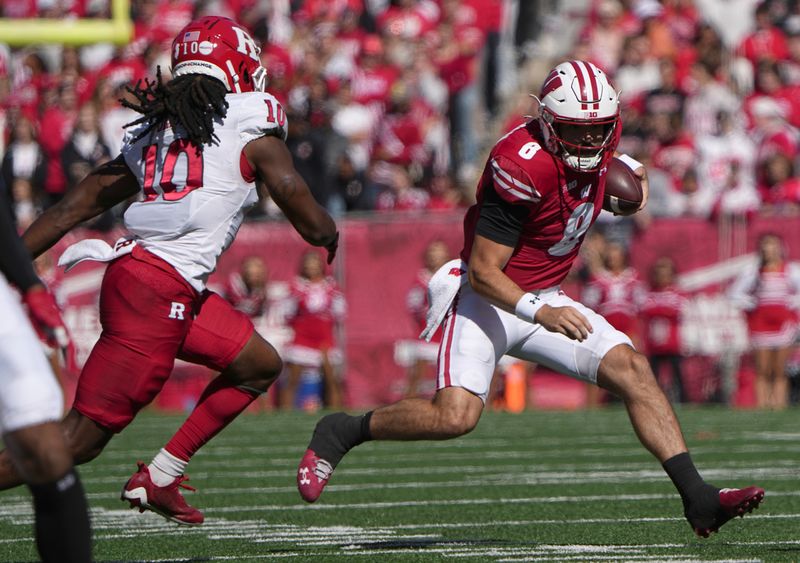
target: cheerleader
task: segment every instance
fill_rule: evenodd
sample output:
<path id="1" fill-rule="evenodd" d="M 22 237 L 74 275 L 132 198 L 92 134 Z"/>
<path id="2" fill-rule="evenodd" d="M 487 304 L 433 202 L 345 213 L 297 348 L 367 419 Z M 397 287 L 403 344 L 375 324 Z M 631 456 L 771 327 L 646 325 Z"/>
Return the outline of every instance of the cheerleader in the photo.
<path id="1" fill-rule="evenodd" d="M 758 263 L 744 271 L 734 282 L 729 291 L 729 298 L 747 314 L 751 348 L 752 348 L 757 372 L 756 389 L 757 406 L 761 408 L 784 409 L 788 404 L 788 380 L 785 369 L 786 363 L 798 333 L 798 319 L 797 308 L 800 298 L 800 265 L 785 262 L 783 239 L 778 234 L 769 233 L 761 236 L 758 243 Z"/>

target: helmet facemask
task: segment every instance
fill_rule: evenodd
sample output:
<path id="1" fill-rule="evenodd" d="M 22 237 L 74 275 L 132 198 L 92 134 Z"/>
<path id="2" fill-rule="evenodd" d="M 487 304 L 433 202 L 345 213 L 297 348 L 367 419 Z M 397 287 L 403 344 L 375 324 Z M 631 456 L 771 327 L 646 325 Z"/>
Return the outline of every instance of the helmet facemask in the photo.
<path id="1" fill-rule="evenodd" d="M 251 44 L 255 55 L 253 58 L 256 63 L 248 61 L 250 79 L 252 86 L 252 90 L 256 92 L 266 92 L 267 70 L 261 63 L 261 47 L 247 34 L 247 39 Z"/>
<path id="2" fill-rule="evenodd" d="M 593 171 L 601 167 L 607 156 L 612 154 L 616 148 L 618 137 L 617 125 L 619 120 L 617 114 L 611 117 L 580 120 L 574 120 L 557 117 L 545 107 L 541 107 L 540 121 L 543 125 L 543 130 L 548 147 L 551 151 L 562 159 L 566 165 L 575 170 L 583 172 Z M 590 144 L 585 143 L 590 128 L 594 130 L 592 137 L 597 141 Z M 581 134 L 581 129 L 586 129 L 586 133 Z"/>
<path id="3" fill-rule="evenodd" d="M 258 68 L 253 71 L 251 75 L 251 79 L 253 83 L 253 87 L 254 91 L 259 92 L 264 92 L 266 88 L 267 71 L 263 66 L 259 65 Z"/>

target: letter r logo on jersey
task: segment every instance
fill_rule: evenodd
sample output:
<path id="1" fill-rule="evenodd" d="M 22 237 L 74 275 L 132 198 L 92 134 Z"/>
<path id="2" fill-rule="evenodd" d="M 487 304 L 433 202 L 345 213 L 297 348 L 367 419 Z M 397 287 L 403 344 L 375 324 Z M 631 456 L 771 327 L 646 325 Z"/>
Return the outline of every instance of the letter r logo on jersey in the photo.
<path id="1" fill-rule="evenodd" d="M 184 320 L 184 312 L 187 306 L 178 302 L 171 302 L 171 309 L 169 314 L 169 318 L 175 319 Z"/>

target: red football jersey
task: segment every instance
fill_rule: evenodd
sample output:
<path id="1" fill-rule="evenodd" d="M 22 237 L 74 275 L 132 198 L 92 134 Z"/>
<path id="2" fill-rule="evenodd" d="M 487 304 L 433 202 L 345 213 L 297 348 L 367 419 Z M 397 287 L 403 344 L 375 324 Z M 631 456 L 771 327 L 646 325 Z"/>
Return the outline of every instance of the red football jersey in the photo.
<path id="1" fill-rule="evenodd" d="M 530 210 L 514 253 L 504 269 L 505 274 L 526 291 L 542 289 L 559 285 L 570 271 L 586 232 L 594 222 L 601 210 L 605 185 L 605 166 L 595 172 L 579 172 L 565 166 L 563 162 L 544 149 L 538 123 L 532 121 L 513 130 L 497 142 L 491 152 L 477 190 L 477 203 L 468 210 L 464 222 L 464 247 L 460 256 L 468 263 L 485 189 L 493 189 L 506 201 L 513 204 L 529 206 Z"/>

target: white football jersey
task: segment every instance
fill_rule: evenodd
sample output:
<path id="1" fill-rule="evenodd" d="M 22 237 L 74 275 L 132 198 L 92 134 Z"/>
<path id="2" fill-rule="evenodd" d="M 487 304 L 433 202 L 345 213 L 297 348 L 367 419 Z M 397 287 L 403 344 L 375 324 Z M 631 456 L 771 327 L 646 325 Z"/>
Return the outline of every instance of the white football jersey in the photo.
<path id="1" fill-rule="evenodd" d="M 285 140 L 288 127 L 285 114 L 279 102 L 267 92 L 230 93 L 225 97 L 229 105 L 225 119 L 216 119 L 213 131 L 218 140 L 211 145 L 205 144 L 200 151 L 185 138 L 185 132 L 168 127 L 148 133 L 141 139 L 133 141 L 142 130 L 139 125 L 127 131 L 123 144 L 122 153 L 128 166 L 136 176 L 142 189 L 143 200 L 130 205 L 124 215 L 124 226 L 134 235 L 139 245 L 168 262 L 198 291 L 202 291 L 210 274 L 215 270 L 219 256 L 233 241 L 244 217 L 244 211 L 258 201 L 254 180 L 244 159 L 243 150 L 246 144 L 266 135 L 273 135 Z"/>

